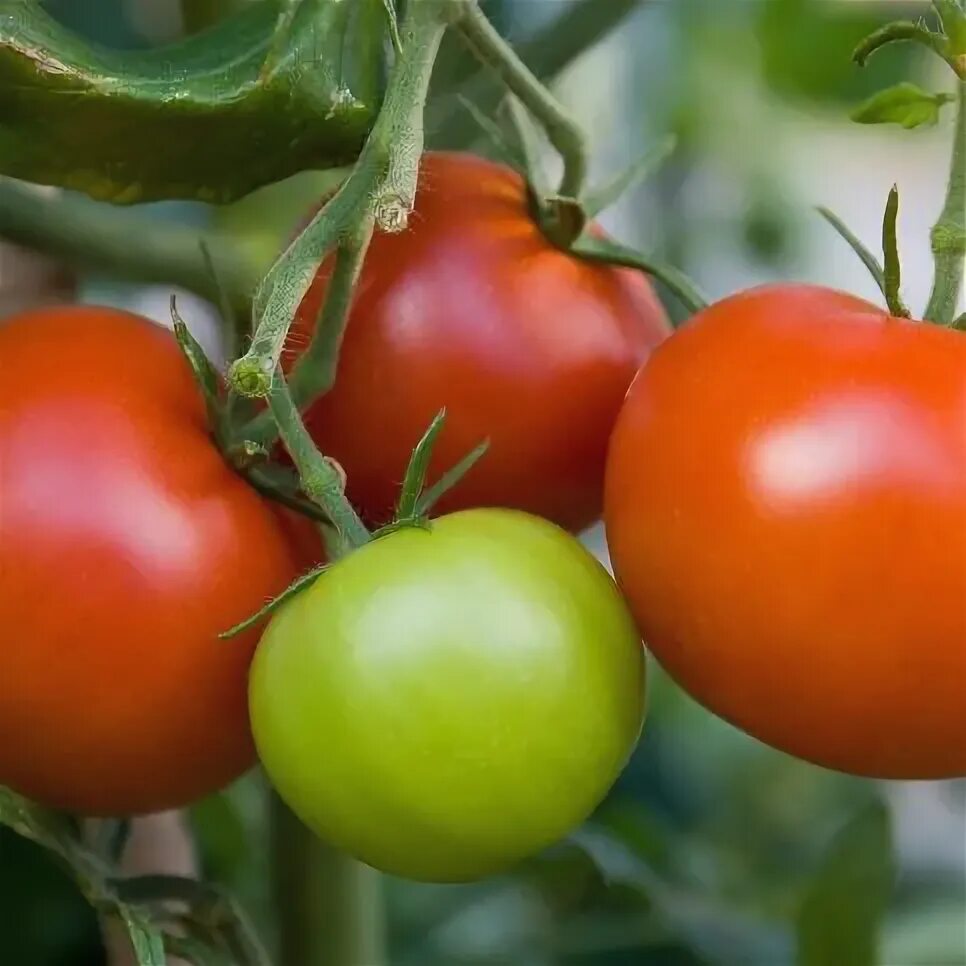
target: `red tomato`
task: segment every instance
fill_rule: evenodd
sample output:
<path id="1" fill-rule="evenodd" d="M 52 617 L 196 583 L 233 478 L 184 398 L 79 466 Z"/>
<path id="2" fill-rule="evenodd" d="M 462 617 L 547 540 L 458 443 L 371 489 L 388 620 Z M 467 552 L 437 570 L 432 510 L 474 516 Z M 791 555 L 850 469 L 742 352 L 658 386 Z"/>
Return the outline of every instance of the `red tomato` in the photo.
<path id="1" fill-rule="evenodd" d="M 171 334 L 139 317 L 106 308 L 60 307 L 25 313 L 0 324 L 0 717 L 0 782 L 49 805 L 87 814 L 138 813 L 183 805 L 226 784 L 248 768 L 255 758 L 247 717 L 246 678 L 258 631 L 225 642 L 216 635 L 244 618 L 288 584 L 303 562 L 287 523 L 229 468 L 209 439 L 199 392 Z"/>
<path id="2" fill-rule="evenodd" d="M 652 652 L 696 699 L 749 733 L 787 752 L 845 772 L 895 778 L 939 778 L 966 775 L 966 341 L 961 333 L 894 318 L 860 299 L 818 287 L 784 285 L 752 290 L 724 300 L 698 315 L 657 351 L 635 381 L 614 432 L 607 471 L 605 524 L 616 574 Z"/>
<path id="3" fill-rule="evenodd" d="M 528 215 L 523 181 L 508 168 L 464 154 L 427 154 L 423 159 L 415 210 L 406 233 L 377 235 L 371 246 L 341 352 L 335 388 L 308 411 L 307 423 L 320 448 L 340 461 L 348 473 L 348 493 L 369 523 L 382 523 L 390 517 L 410 453 L 438 410 L 445 405 L 449 419 L 436 447 L 430 476 L 441 474 L 486 437 L 492 442 L 488 454 L 438 508 L 441 513 L 474 506 L 505 506 L 537 513 L 575 531 L 600 517 L 607 440 L 629 383 L 650 349 L 670 332 L 667 319 L 648 281 L 639 272 L 580 261 L 551 246 Z M 291 346 L 298 349 L 307 342 L 327 287 L 328 267 L 319 275 L 298 311 Z"/>

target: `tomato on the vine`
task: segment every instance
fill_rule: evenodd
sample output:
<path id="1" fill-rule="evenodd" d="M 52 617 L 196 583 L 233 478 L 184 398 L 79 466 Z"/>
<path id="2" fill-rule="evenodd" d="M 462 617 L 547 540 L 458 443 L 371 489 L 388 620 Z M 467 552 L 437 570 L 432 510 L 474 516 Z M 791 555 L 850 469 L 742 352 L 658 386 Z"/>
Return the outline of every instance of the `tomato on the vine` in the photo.
<path id="1" fill-rule="evenodd" d="M 310 588 L 282 606 L 266 631 L 252 666 L 250 690 L 252 725 L 262 763 L 285 801 L 322 837 L 380 869 L 411 878 L 444 881 L 473 879 L 501 869 L 563 836 L 592 810 L 612 784 L 639 736 L 644 702 L 644 653 L 634 624 L 609 575 L 575 539 L 547 521 L 514 510 L 468 510 L 380 537 L 332 566 Z"/>
<path id="2" fill-rule="evenodd" d="M 607 440 L 628 385 L 647 354 L 671 329 L 648 280 L 636 271 L 582 261 L 552 246 L 529 215 L 523 179 L 506 167 L 467 155 L 430 152 L 422 158 L 419 188 L 408 230 L 396 235 L 378 233 L 370 247 L 342 348 L 335 387 L 310 409 L 305 420 L 321 449 L 346 467 L 349 496 L 369 522 L 381 524 L 389 519 L 410 452 L 436 413 L 445 405 L 449 418 L 435 450 L 431 473 L 443 472 L 484 439 L 491 440 L 487 456 L 441 504 L 441 512 L 476 506 L 504 506 L 531 511 L 576 531 L 600 517 Z M 326 263 L 299 309 L 288 347 L 297 351 L 307 342 L 325 294 L 331 263 Z"/>
<path id="3" fill-rule="evenodd" d="M 228 642 L 216 636 L 253 612 L 292 580 L 315 545 L 313 532 L 277 512 L 228 467 L 208 436 L 201 396 L 171 334 L 142 318 L 107 308 L 55 307 L 25 313 L 0 323 L 0 643 L 0 782 L 46 804 L 85 814 L 129 814 L 183 805 L 228 783 L 255 760 L 247 713 L 247 672 L 259 629 Z"/>
<path id="4" fill-rule="evenodd" d="M 634 382 L 615 430 L 608 462 L 605 519 L 615 572 L 650 649 L 677 680 L 708 708 L 771 745 L 823 765 L 858 774 L 897 778 L 937 778 L 966 775 L 966 599 L 962 572 L 966 553 L 966 336 L 928 324 L 894 318 L 863 300 L 817 286 L 781 285 L 748 291 L 719 302 L 692 319 L 655 353 Z"/>

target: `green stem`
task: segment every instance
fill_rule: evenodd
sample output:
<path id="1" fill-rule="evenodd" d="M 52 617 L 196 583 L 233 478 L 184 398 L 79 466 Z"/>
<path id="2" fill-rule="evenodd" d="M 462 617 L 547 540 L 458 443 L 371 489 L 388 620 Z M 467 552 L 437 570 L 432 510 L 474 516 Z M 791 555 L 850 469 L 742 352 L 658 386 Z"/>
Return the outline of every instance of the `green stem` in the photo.
<path id="1" fill-rule="evenodd" d="M 482 61 L 497 72 L 508 89 L 519 98 L 543 126 L 551 142 L 560 154 L 564 163 L 564 171 L 559 193 L 568 198 L 579 198 L 583 190 L 587 173 L 587 149 L 585 136 L 581 128 L 491 24 L 475 2 L 464 6 L 462 15 L 454 24 L 463 39 Z"/>
<path id="2" fill-rule="evenodd" d="M 910 314 L 903 301 L 900 293 L 901 281 L 901 266 L 898 249 L 897 232 L 897 221 L 899 205 L 899 195 L 897 186 L 893 185 L 889 193 L 884 214 L 882 232 L 882 242 L 884 262 L 883 277 L 885 298 L 890 312 L 894 317 L 909 318 Z"/>
<path id="3" fill-rule="evenodd" d="M 681 271 L 668 264 L 649 257 L 632 248 L 610 240 L 585 235 L 576 241 L 570 249 L 574 255 L 592 261 L 638 269 L 658 279 L 671 291 L 690 314 L 696 314 L 708 306 L 708 300 L 695 284 Z"/>
<path id="4" fill-rule="evenodd" d="M 966 81 L 959 81 L 957 116 L 950 173 L 944 207 L 931 235 L 935 269 L 932 289 L 924 316 L 926 320 L 946 325 L 951 324 L 955 315 L 963 280 L 963 265 L 966 254 Z"/>
<path id="5" fill-rule="evenodd" d="M 205 243 L 227 284 L 236 296 L 250 286 L 253 272 L 244 260 L 240 248 L 223 235 L 203 228 L 148 217 L 136 209 L 117 207 L 67 192 L 41 188 L 7 178 L 0 178 L 0 235 L 14 242 L 74 262 L 80 260 L 118 275 L 143 281 L 175 284 L 215 301 L 218 294 L 202 257 L 200 244 Z"/>
<path id="6" fill-rule="evenodd" d="M 279 963 L 292 966 L 381 966 L 386 960 L 382 915 L 381 881 L 377 872 L 317 839 L 273 793 L 272 800 L 273 874 L 277 905 L 281 912 Z"/>
<path id="7" fill-rule="evenodd" d="M 453 6 L 450 0 L 421 0 L 408 6 L 400 31 L 402 47 L 392 69 L 383 106 L 352 173 L 329 202 L 281 256 L 260 285 L 254 300 L 255 334 L 249 351 L 232 365 L 228 378 L 240 393 L 255 396 L 267 394 L 294 314 L 309 288 L 323 259 L 351 233 L 357 232 L 369 217 L 378 229 L 389 232 L 404 231 L 414 204 L 419 167 L 424 141 L 423 112 L 435 58 Z"/>
<path id="8" fill-rule="evenodd" d="M 350 547 L 360 546 L 368 541 L 369 533 L 344 494 L 344 474 L 336 463 L 319 452 L 307 430 L 297 409 L 280 370 L 273 379 L 269 405 L 283 442 L 298 470 L 304 492 L 311 500 L 323 509 L 342 540 Z"/>
<path id="9" fill-rule="evenodd" d="M 344 240 L 336 252 L 334 270 L 327 289 L 325 301 L 319 318 L 314 326 L 309 346 L 297 363 L 289 378 L 289 389 L 297 407 L 303 409 L 330 389 L 335 381 L 338 359 L 356 285 L 373 232 L 373 216 L 364 216 L 360 227 Z M 269 446 L 276 438 L 276 426 L 269 412 L 262 411 L 239 431 L 239 437 L 263 446 Z"/>
<path id="10" fill-rule="evenodd" d="M 543 81 L 551 79 L 618 25 L 633 11 L 641 7 L 645 0 L 577 0 L 567 4 L 556 19 L 520 45 L 518 52 L 522 61 Z M 464 57 L 459 66 L 468 61 L 469 70 L 461 70 L 456 77 L 443 79 L 451 83 L 433 100 L 436 107 L 430 114 L 430 128 L 439 135 L 440 142 L 451 147 L 467 147 L 477 138 L 478 130 L 462 105 L 463 100 L 470 100 L 486 115 L 492 114 L 498 104 L 489 71 L 472 69 L 475 62 Z M 448 97 L 444 95 L 449 91 L 456 91 Z M 502 84 L 498 95 L 503 96 Z"/>

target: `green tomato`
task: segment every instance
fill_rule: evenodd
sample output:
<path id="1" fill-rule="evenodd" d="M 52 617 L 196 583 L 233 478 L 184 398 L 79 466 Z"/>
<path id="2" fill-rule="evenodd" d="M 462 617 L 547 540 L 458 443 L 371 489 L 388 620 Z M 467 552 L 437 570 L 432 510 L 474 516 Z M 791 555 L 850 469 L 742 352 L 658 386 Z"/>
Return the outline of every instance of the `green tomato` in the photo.
<path id="1" fill-rule="evenodd" d="M 544 520 L 512 510 L 477 509 L 441 517 L 425 529 L 409 528 L 381 537 L 340 561 L 276 614 L 258 647 L 250 678 L 250 706 L 254 735 L 264 766 L 283 799 L 320 836 L 375 867 L 405 877 L 434 881 L 466 881 L 498 871 L 568 834 L 601 801 L 625 763 L 640 732 L 644 707 L 644 654 L 637 631 L 610 576 L 573 537 Z"/>

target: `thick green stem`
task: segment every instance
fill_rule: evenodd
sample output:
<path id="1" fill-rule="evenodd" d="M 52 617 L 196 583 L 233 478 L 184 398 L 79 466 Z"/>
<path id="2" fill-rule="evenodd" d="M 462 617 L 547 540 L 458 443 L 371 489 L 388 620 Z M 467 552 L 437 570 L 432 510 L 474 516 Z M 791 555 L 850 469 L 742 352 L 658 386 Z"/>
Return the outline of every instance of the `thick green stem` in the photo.
<path id="1" fill-rule="evenodd" d="M 579 198 L 583 190 L 587 173 L 587 151 L 586 140 L 582 129 L 495 29 L 475 2 L 464 5 L 462 16 L 454 23 L 460 35 L 481 60 L 496 70 L 509 90 L 520 99 L 543 126 L 551 142 L 561 155 L 564 163 L 564 171 L 559 193 L 568 198 Z"/>
<path id="2" fill-rule="evenodd" d="M 313 330 L 310 344 L 298 361 L 289 379 L 289 389 L 297 407 L 301 410 L 329 390 L 334 384 L 339 354 L 350 311 L 355 288 L 373 232 L 373 217 L 364 215 L 361 226 L 337 249 L 334 268 L 322 310 Z M 277 428 L 270 412 L 263 411 L 239 429 L 239 440 L 267 447 L 277 438 Z"/>
<path id="3" fill-rule="evenodd" d="M 311 500 L 323 509 L 342 540 L 350 547 L 360 546 L 369 540 L 368 531 L 345 496 L 344 487 L 345 483 L 343 471 L 334 461 L 319 452 L 309 434 L 294 403 L 282 373 L 278 372 L 272 383 L 269 405 L 283 442 L 298 470 L 304 492 Z"/>
<path id="4" fill-rule="evenodd" d="M 145 215 L 136 209 L 117 207 L 56 189 L 41 188 L 11 179 L 0 178 L 0 235 L 12 241 L 70 261 L 83 260 L 91 265 L 142 281 L 176 284 L 212 300 L 218 299 L 214 282 L 206 268 L 201 251 L 201 243 L 207 245 L 222 277 L 236 297 L 252 284 L 254 273 L 244 260 L 240 247 L 221 234 L 198 227 L 156 219 Z"/>
<path id="5" fill-rule="evenodd" d="M 409 6 L 400 30 L 402 47 L 393 66 L 383 106 L 352 173 L 326 205 L 273 266 L 256 293 L 254 306 L 255 334 L 249 351 L 232 365 L 229 377 L 233 385 L 245 395 L 267 395 L 294 313 L 304 297 L 323 259 L 370 218 L 378 229 L 391 232 L 404 231 L 414 204 L 420 159 L 424 143 L 423 112 L 433 65 L 452 5 L 448 0 L 422 0 Z"/>
<path id="6" fill-rule="evenodd" d="M 274 886 L 277 905 L 281 913 L 279 963 L 285 966 L 381 966 L 386 960 L 382 910 L 381 882 L 377 872 L 317 839 L 274 794 L 272 800 L 272 852 L 274 860 Z"/>
<path id="7" fill-rule="evenodd" d="M 951 167 L 945 203 L 940 217 L 932 231 L 931 237 L 935 268 L 933 286 L 924 316 L 926 320 L 946 325 L 951 324 L 955 316 L 963 281 L 964 258 L 966 254 L 966 81 L 959 81 L 957 118 L 954 136 Z"/>

